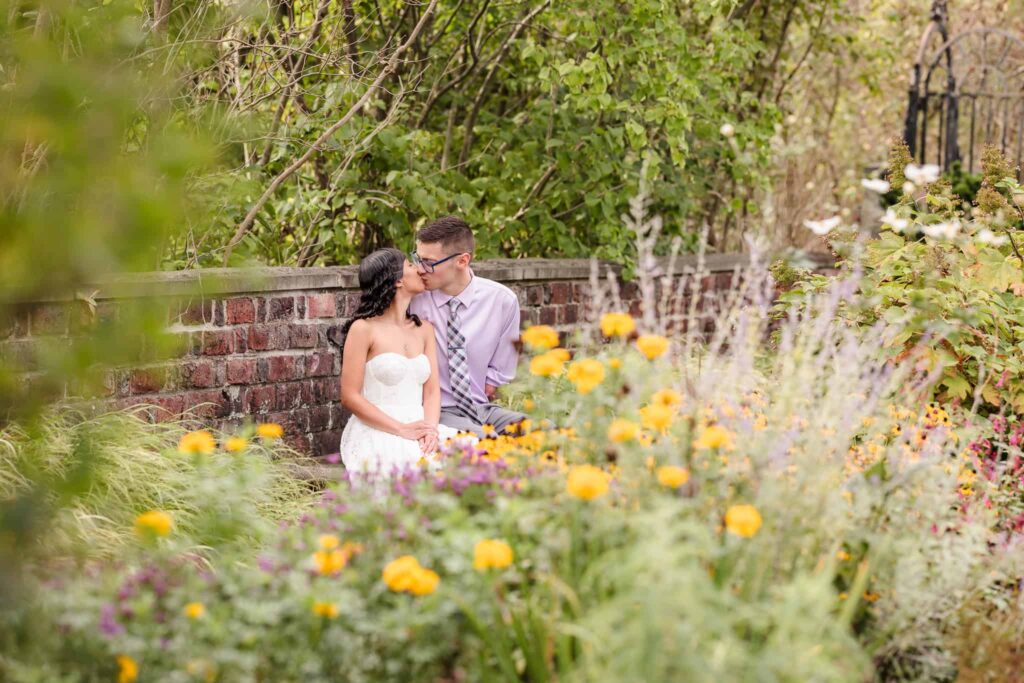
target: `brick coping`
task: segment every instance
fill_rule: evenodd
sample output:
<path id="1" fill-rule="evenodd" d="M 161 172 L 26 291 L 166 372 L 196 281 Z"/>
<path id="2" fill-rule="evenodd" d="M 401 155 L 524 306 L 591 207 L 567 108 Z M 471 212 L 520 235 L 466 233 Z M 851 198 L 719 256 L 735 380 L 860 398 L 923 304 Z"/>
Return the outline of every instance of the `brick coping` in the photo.
<path id="1" fill-rule="evenodd" d="M 309 290 L 358 290 L 357 266 L 343 266 L 303 268 L 292 267 L 213 268 L 182 271 L 167 271 L 117 274 L 103 277 L 90 286 L 96 290 L 95 299 L 122 299 L 127 298 L 208 295 L 224 295 Z M 585 259 L 539 259 L 494 259 L 477 262 L 474 269 L 479 275 L 505 283 L 545 282 L 589 279 L 593 261 Z M 710 273 L 730 272 L 750 264 L 751 258 L 748 253 L 705 254 L 703 268 Z M 695 272 L 699 266 L 699 256 L 691 254 L 676 257 L 675 273 Z M 829 254 L 813 252 L 805 254 L 806 260 L 818 267 L 832 267 L 835 261 Z M 622 267 L 606 262 L 599 262 L 602 275 L 610 269 L 619 275 Z M 668 258 L 658 258 L 658 268 L 667 268 Z"/>

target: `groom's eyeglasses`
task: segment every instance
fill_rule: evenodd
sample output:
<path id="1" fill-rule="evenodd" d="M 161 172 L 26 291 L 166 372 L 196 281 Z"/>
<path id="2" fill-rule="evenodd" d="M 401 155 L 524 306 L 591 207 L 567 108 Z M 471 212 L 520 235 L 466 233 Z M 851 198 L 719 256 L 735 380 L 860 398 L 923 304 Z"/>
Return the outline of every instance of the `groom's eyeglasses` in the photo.
<path id="1" fill-rule="evenodd" d="M 415 266 L 423 268 L 426 273 L 433 273 L 436 267 L 446 262 L 463 254 L 464 252 L 455 253 L 437 261 L 432 261 L 423 259 L 415 252 L 411 252 L 410 257 L 411 261 Z"/>

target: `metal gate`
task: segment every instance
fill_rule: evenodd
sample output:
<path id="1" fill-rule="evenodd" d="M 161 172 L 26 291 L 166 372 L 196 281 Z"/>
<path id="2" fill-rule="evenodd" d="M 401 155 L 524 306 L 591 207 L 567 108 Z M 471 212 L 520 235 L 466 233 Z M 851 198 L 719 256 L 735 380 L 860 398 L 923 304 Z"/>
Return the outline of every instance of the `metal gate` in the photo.
<path id="1" fill-rule="evenodd" d="M 973 28 L 950 36 L 947 0 L 934 0 L 929 24 L 922 38 L 912 73 L 904 136 L 913 156 L 920 162 L 937 164 L 945 170 L 960 161 L 965 172 L 979 173 L 981 149 L 992 143 L 1019 166 L 1024 150 L 1024 39 L 1002 28 Z"/>

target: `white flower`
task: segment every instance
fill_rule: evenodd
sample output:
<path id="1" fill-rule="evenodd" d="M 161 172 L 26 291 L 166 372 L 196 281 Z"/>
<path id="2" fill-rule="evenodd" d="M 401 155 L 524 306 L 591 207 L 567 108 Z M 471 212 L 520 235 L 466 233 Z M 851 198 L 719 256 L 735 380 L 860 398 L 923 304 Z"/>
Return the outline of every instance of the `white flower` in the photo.
<path id="1" fill-rule="evenodd" d="M 1008 240 L 1008 237 L 1004 235 L 997 235 L 988 229 L 981 229 L 975 236 L 979 243 L 996 246 L 1000 246 L 1006 244 Z"/>
<path id="2" fill-rule="evenodd" d="M 728 138 L 733 136 L 735 132 L 734 127 L 728 123 L 724 123 L 720 128 L 720 134 L 723 136 Z"/>
<path id="3" fill-rule="evenodd" d="M 861 179 L 861 186 L 870 191 L 880 194 L 886 194 L 890 189 L 890 183 L 887 181 L 879 179 Z"/>
<path id="4" fill-rule="evenodd" d="M 888 208 L 881 220 L 882 223 L 889 226 L 895 233 L 901 233 L 909 227 L 910 223 L 909 219 L 900 218 L 892 208 Z"/>
<path id="5" fill-rule="evenodd" d="M 906 178 L 918 185 L 923 185 L 932 183 L 938 180 L 940 172 L 939 166 L 932 164 L 927 164 L 919 166 L 915 164 L 908 164 L 903 172 Z"/>
<path id="6" fill-rule="evenodd" d="M 902 188 L 902 192 L 906 195 L 911 195 L 915 192 L 917 188 L 915 184 L 909 181 L 908 181 L 903 184 Z"/>
<path id="7" fill-rule="evenodd" d="M 961 225 L 957 219 L 952 221 L 923 226 L 921 228 L 925 235 L 936 239 L 945 240 L 951 240 L 955 238 L 960 231 Z"/>
<path id="8" fill-rule="evenodd" d="M 838 216 L 817 221 L 805 220 L 802 224 L 816 234 L 821 236 L 827 234 L 840 225 L 842 219 Z"/>

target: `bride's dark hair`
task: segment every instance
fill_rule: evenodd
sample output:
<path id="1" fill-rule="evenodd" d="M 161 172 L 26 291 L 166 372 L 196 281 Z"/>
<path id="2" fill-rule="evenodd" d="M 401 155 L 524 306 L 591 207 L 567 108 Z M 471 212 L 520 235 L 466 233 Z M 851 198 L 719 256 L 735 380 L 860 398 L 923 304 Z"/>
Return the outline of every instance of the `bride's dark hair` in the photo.
<path id="1" fill-rule="evenodd" d="M 342 328 L 342 334 L 346 336 L 351 327 L 357 320 L 371 318 L 382 315 L 394 301 L 396 293 L 396 284 L 403 276 L 405 256 L 400 250 L 393 248 L 384 248 L 375 251 L 368 255 L 360 262 L 358 276 L 361 292 L 359 304 L 353 316 Z M 407 311 L 406 316 L 418 326 L 422 324 L 418 316 Z"/>

